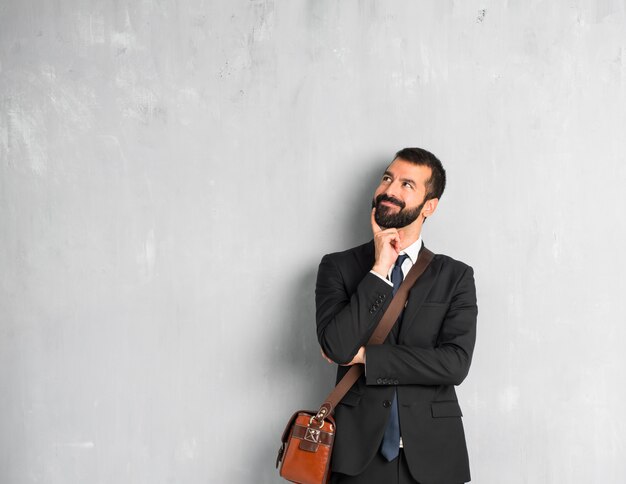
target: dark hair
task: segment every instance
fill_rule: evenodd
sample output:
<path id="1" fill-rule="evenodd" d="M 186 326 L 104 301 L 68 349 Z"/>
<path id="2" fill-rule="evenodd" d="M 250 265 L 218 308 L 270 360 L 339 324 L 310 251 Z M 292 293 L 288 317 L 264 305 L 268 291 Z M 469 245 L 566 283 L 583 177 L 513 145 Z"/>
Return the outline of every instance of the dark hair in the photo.
<path id="1" fill-rule="evenodd" d="M 440 199 L 444 191 L 446 183 L 446 174 L 441 162 L 437 157 L 428 151 L 420 148 L 405 148 L 397 152 L 394 159 L 399 159 L 419 165 L 431 168 L 432 173 L 430 178 L 426 183 L 426 193 L 424 201 L 435 198 Z"/>

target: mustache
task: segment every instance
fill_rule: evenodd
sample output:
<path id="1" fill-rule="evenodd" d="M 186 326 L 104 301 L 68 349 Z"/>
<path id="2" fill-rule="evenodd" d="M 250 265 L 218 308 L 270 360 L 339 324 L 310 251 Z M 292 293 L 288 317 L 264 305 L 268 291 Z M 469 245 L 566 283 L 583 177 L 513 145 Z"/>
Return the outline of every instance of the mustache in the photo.
<path id="1" fill-rule="evenodd" d="M 381 194 L 375 198 L 373 202 L 373 207 L 375 207 L 378 209 L 380 202 L 385 201 L 386 201 L 393 204 L 398 206 L 402 209 L 406 208 L 405 207 L 405 203 L 393 197 L 388 196 L 384 194 Z"/>

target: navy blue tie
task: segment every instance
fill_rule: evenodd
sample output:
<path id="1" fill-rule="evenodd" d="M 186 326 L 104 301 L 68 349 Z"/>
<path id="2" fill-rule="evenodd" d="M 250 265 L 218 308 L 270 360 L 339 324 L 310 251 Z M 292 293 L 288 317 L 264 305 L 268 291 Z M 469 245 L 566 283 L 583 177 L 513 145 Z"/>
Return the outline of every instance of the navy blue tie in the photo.
<path id="1" fill-rule="evenodd" d="M 400 431 L 399 422 L 399 416 L 397 400 L 397 393 L 394 389 L 394 396 L 389 417 L 381 446 L 381 454 L 389 461 L 394 460 L 399 454 Z M 402 264 L 409 255 L 403 254 L 398 256 L 395 264 L 392 270 L 391 277 L 391 281 L 393 285 L 393 296 L 397 292 L 403 280 L 403 274 L 401 268 Z M 399 320 L 403 317 L 401 313 Z M 397 320 L 396 325 L 400 322 Z"/>

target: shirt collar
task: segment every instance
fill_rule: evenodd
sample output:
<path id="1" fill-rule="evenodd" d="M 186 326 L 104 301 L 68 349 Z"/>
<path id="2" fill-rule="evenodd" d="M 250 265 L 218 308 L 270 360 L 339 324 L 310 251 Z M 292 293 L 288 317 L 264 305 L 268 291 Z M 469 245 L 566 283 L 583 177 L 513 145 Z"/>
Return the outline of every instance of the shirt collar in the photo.
<path id="1" fill-rule="evenodd" d="M 413 243 L 400 252 L 400 254 L 404 254 L 408 255 L 412 263 L 415 264 L 420 250 L 422 246 L 422 240 L 421 236 Z"/>

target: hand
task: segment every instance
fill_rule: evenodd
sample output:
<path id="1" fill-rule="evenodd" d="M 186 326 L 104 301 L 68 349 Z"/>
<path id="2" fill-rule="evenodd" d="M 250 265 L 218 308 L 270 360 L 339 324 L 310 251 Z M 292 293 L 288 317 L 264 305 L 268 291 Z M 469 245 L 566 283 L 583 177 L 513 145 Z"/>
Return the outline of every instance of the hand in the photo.
<path id="1" fill-rule="evenodd" d="M 351 366 L 358 363 L 365 364 L 365 347 L 361 346 L 358 351 L 354 358 L 348 363 L 341 366 Z M 331 364 L 335 364 L 335 362 L 330 359 L 324 352 L 321 348 L 320 350 L 323 357 L 327 362 Z"/>
<path id="2" fill-rule="evenodd" d="M 357 353 L 353 359 L 348 363 L 341 366 L 351 366 L 357 364 L 365 364 L 365 347 L 363 346 L 361 347 L 360 347 Z"/>
<path id="3" fill-rule="evenodd" d="M 332 364 L 336 363 L 330 359 L 324 352 L 322 349 L 320 349 L 322 356 L 328 363 Z"/>
<path id="4" fill-rule="evenodd" d="M 375 216 L 376 208 L 373 208 L 371 214 L 371 223 L 374 236 L 375 252 L 375 262 L 372 269 L 382 277 L 386 278 L 390 269 L 395 263 L 401 248 L 402 234 L 398 230 L 393 228 L 384 230 L 376 223 Z"/>

